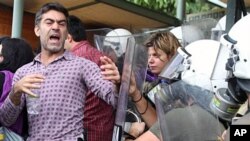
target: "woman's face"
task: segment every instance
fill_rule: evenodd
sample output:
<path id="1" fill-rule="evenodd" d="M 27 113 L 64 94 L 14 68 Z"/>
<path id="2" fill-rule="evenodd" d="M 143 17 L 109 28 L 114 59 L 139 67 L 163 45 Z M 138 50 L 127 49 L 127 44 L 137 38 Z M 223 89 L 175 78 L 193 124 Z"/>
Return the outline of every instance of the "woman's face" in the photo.
<path id="1" fill-rule="evenodd" d="M 157 48 L 151 47 L 149 47 L 148 52 L 149 57 L 148 60 L 148 65 L 151 72 L 157 75 L 159 75 L 163 69 L 166 64 L 167 64 L 169 60 L 169 56 L 162 50 Z"/>

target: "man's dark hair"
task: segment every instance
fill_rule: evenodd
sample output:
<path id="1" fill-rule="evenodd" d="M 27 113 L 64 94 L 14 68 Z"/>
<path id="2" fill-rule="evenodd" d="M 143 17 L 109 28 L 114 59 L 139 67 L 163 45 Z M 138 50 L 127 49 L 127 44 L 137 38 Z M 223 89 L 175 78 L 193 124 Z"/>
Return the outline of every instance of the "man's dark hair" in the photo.
<path id="1" fill-rule="evenodd" d="M 76 16 L 70 15 L 68 18 L 68 32 L 72 37 L 74 41 L 78 42 L 84 40 L 88 39 L 86 37 L 86 33 L 84 25 L 82 21 L 77 17 Z"/>
<path id="2" fill-rule="evenodd" d="M 37 11 L 35 18 L 35 25 L 38 25 L 40 22 L 42 18 L 42 15 L 47 12 L 51 10 L 53 10 L 63 13 L 65 16 L 67 18 L 69 14 L 68 15 L 68 10 L 62 5 L 56 2 L 52 3 L 48 3 L 42 6 L 39 11 Z"/>

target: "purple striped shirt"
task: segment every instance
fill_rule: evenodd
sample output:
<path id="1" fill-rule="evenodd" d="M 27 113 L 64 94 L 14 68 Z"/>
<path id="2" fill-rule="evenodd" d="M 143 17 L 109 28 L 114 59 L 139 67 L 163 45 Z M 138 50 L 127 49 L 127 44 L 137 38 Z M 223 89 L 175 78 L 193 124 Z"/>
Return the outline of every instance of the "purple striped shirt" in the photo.
<path id="1" fill-rule="evenodd" d="M 98 66 L 94 63 L 86 59 L 75 56 L 67 51 L 65 53 L 46 66 L 42 65 L 40 61 L 40 54 L 34 60 L 34 61 L 20 68 L 15 74 L 13 84 L 27 74 L 41 72 L 45 77 L 45 82 L 42 83 L 40 89 L 35 91 L 40 95 L 39 101 L 40 103 L 40 110 L 38 115 L 28 115 L 29 125 L 29 134 L 28 141 L 37 141 L 41 140 L 52 141 L 76 141 L 78 137 L 82 136 L 83 130 L 83 111 L 85 100 L 86 91 L 90 90 L 105 101 L 110 104 L 116 107 L 118 97 L 114 90 L 114 85 L 109 81 L 103 80 Z M 8 97 L 3 106 L 0 110 L 1 120 L 5 119 L 5 125 L 15 121 L 24 105 L 27 95 L 23 95 L 20 106 L 14 106 Z"/>

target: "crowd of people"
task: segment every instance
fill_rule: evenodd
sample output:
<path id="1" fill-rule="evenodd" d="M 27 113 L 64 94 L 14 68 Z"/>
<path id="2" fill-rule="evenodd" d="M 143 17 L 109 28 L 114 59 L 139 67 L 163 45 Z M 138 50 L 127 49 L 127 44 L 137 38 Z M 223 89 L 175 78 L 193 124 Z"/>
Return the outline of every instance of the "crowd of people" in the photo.
<path id="1" fill-rule="evenodd" d="M 19 38 L 13 38 L 6 36 L 0 38 L 0 126 L 12 131 L 15 136 L 18 136 L 17 141 L 21 140 L 34 141 L 40 140 L 59 141 L 112 141 L 114 137 L 114 130 L 117 106 L 119 103 L 119 94 L 125 94 L 120 89 L 125 75 L 117 64 L 116 60 L 112 60 L 110 56 L 94 47 L 87 39 L 87 34 L 83 22 L 77 17 L 69 14 L 66 8 L 59 3 L 47 3 L 38 10 L 35 16 L 35 34 L 40 40 L 40 51 L 35 54 L 32 48 L 26 40 Z M 143 44 L 146 50 L 147 60 L 143 60 L 147 65 L 147 71 L 141 73 L 143 79 L 145 77 L 142 90 L 137 85 L 137 78 L 133 72 L 129 77 L 129 88 L 127 92 L 131 103 L 135 106 L 134 113 L 138 114 L 144 124 L 132 123 L 128 126 L 125 133 L 130 135 L 126 140 L 132 140 L 143 141 L 148 140 L 153 141 L 157 141 L 166 139 L 162 132 L 167 133 L 169 140 L 199 140 L 206 138 L 212 140 L 218 139 L 223 140 L 228 121 L 225 121 L 218 115 L 213 114 L 205 103 L 212 101 L 213 93 L 206 95 L 199 89 L 206 89 L 203 85 L 192 86 L 188 84 L 184 76 L 186 72 L 191 67 L 183 67 L 175 70 L 178 75 L 175 79 L 164 78 L 160 75 L 165 71 L 174 68 L 168 67 L 179 61 L 179 55 L 181 51 L 186 55 L 179 65 L 185 65 L 193 63 L 185 60 L 190 56 L 198 56 L 197 52 L 193 52 L 191 47 L 186 49 L 181 44 L 174 34 L 167 30 L 165 31 L 159 31 L 140 35 L 148 37 Z M 155 98 L 158 92 L 166 96 L 163 101 L 168 104 L 164 108 L 169 110 L 164 112 L 164 123 L 160 123 L 162 119 L 160 119 L 159 106 Z M 136 39 L 132 37 L 139 35 L 129 35 L 133 39 L 133 44 L 123 43 L 128 47 L 136 47 Z M 156 90 L 154 95 L 150 95 L 155 88 L 159 88 L 159 84 L 163 90 Z M 192 80 L 199 75 L 193 74 L 187 79 Z M 199 123 L 199 125 L 190 130 L 186 128 Z M 206 98 L 207 96 L 209 101 L 200 101 L 201 96 Z M 36 100 L 37 107 L 33 108 L 32 100 Z M 126 51 L 120 63 L 126 60 Z M 205 133 L 208 128 L 212 131 L 211 134 Z M 212 121 L 207 124 L 200 125 L 208 120 Z M 38 111 L 35 113 L 29 112 L 29 109 Z M 168 131 L 161 130 L 167 125 Z M 200 96 L 195 95 L 201 92 L 204 94 Z M 238 84 L 244 84 L 241 79 Z M 248 90 L 245 84 L 243 90 Z M 200 67 L 209 67 L 204 64 Z M 200 58 L 204 58 L 209 56 L 200 56 Z M 118 50 L 117 46 L 112 48 Z M 203 83 L 199 81 L 195 83 Z M 186 137 L 193 136 L 188 139 Z"/>

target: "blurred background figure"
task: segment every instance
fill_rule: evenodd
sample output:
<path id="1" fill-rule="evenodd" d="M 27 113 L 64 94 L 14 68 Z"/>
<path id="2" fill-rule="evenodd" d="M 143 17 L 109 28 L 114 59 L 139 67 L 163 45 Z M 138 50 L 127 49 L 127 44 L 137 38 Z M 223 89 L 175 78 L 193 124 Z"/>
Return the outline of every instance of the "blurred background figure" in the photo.
<path id="1" fill-rule="evenodd" d="M 84 126 L 87 136 L 87 141 L 111 141 L 113 132 L 115 113 L 115 109 L 110 105 L 109 105 L 103 100 L 90 91 L 86 95 L 86 103 L 84 109 Z M 77 17 L 70 15 L 68 18 L 68 36 L 65 42 L 65 48 L 69 50 L 74 54 L 80 57 L 82 57 L 92 61 L 96 63 L 99 67 L 106 64 L 106 63 L 102 61 L 101 57 L 105 55 L 101 52 L 95 48 L 87 41 L 85 28 L 81 20 Z M 117 73 L 115 74 L 108 74 L 114 77 L 110 78 L 116 83 L 120 83 L 120 79 L 118 71 L 114 63 L 111 64 L 112 73 Z M 106 59 L 111 60 L 106 57 Z"/>
<path id="2" fill-rule="evenodd" d="M 0 92 L 0 105 L 2 104 L 7 97 L 11 89 L 13 76 L 17 69 L 33 60 L 34 56 L 31 46 L 26 41 L 22 39 L 6 37 L 2 37 L 0 41 Z M 26 112 L 25 109 L 21 115 L 20 115 L 15 124 L 8 128 L 20 135 L 25 134 L 22 132 L 26 132 L 28 131 L 23 131 L 23 125 L 24 120 L 27 120 L 23 117 L 26 117 Z M 27 129 L 25 126 L 24 128 Z"/>
<path id="3" fill-rule="evenodd" d="M 19 68 L 23 65 L 32 61 L 34 57 L 32 49 L 28 42 L 24 41 L 26 40 L 16 38 L 12 38 L 4 37 L 3 41 L 1 43 L 2 47 L 1 54 L 1 64 L 0 66 L 1 70 L 8 70 L 12 72 L 13 73 Z"/>

